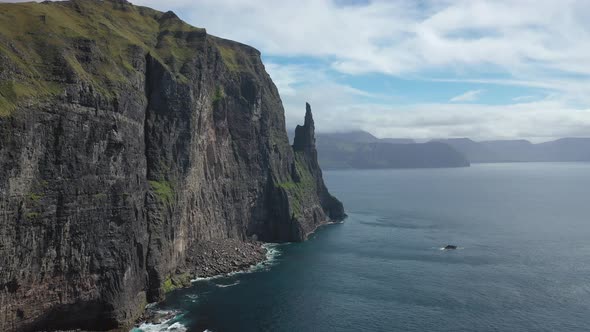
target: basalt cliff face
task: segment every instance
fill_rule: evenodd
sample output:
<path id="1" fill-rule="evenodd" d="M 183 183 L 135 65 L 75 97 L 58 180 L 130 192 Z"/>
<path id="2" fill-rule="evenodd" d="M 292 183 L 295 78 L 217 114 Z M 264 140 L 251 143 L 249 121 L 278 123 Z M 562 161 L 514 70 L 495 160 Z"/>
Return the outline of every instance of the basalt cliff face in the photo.
<path id="1" fill-rule="evenodd" d="M 259 52 L 248 46 L 208 35 L 205 30 L 191 27 L 170 12 L 164 13 L 120 1 L 77 0 L 64 2 L 0 4 L 0 327 L 1 331 L 78 328 L 96 330 L 124 329 L 135 321 L 147 303 L 162 299 L 166 291 L 184 284 L 203 269 L 193 255 L 226 242 L 233 246 L 252 240 L 279 242 L 304 240 L 318 225 L 345 217 L 341 203 L 327 192 L 317 161 L 312 114 L 308 105 L 304 126 L 298 126 L 294 147 L 289 146 L 279 94 L 261 62 Z"/>

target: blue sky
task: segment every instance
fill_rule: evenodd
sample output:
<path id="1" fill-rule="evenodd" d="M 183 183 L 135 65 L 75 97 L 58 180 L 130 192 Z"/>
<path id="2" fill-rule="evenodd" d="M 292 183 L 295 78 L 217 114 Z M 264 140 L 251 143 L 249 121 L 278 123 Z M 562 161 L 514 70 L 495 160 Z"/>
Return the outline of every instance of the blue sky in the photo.
<path id="1" fill-rule="evenodd" d="M 207 28 L 208 33 L 252 45 L 261 51 L 266 68 L 279 89 L 286 113 L 287 126 L 293 127 L 302 120 L 306 100 L 312 104 L 317 130 L 326 132 L 362 129 L 381 137 L 399 137 L 424 138 L 469 136 L 475 139 L 502 139 L 525 138 L 538 142 L 566 136 L 590 136 L 590 1 L 576 0 L 305 0 L 298 1 L 247 0 L 138 0 L 134 2 L 163 10 L 172 10 L 191 25 Z"/>
<path id="2" fill-rule="evenodd" d="M 331 68 L 329 61 L 318 59 L 303 57 L 263 56 L 263 61 L 280 66 L 300 66 L 309 69 L 323 71 L 331 80 L 374 95 L 363 98 L 367 101 L 371 101 L 404 105 L 419 103 L 476 102 L 499 105 L 512 103 L 516 100 L 541 100 L 551 92 L 543 88 L 502 84 L 494 84 L 490 82 L 482 83 L 463 81 L 461 77 L 450 71 L 446 72 L 438 72 L 434 71 L 426 72 L 421 75 L 415 74 L 399 75 L 389 75 L 377 72 L 357 74 L 353 75 L 339 72 Z M 498 73 L 491 73 L 486 76 L 479 76 L 480 79 L 509 79 L 509 76 Z M 448 81 L 449 77 L 457 81 Z M 294 89 L 299 85 L 293 84 Z"/>

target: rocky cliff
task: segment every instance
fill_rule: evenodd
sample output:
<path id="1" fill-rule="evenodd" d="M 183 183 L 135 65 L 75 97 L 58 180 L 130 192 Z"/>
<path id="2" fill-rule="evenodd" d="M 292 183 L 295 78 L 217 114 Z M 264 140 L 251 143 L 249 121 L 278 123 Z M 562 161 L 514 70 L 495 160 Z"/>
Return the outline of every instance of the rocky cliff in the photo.
<path id="1" fill-rule="evenodd" d="M 79 328 L 98 330 L 120 329 L 129 326 L 141 313 L 146 303 L 162 299 L 167 290 L 184 284 L 201 270 L 194 255 L 225 242 L 232 244 L 255 239 L 265 241 L 301 241 L 320 224 L 345 217 L 341 203 L 327 192 L 316 157 L 313 119 L 308 105 L 304 126 L 298 127 L 295 146 L 289 147 L 279 93 L 261 63 L 259 52 L 248 46 L 208 35 L 205 30 L 188 26 L 171 12 L 164 13 L 120 1 L 77 0 L 64 2 L 0 4 L 0 331 Z"/>
<path id="2" fill-rule="evenodd" d="M 329 193 L 323 181 L 322 172 L 318 162 L 317 152 L 315 140 L 315 127 L 310 105 L 306 102 L 306 109 L 304 125 L 296 127 L 295 132 L 293 147 L 295 155 L 295 162 L 292 167 L 292 178 L 294 182 L 290 185 L 287 191 L 294 195 L 297 201 L 301 202 L 300 207 L 303 211 L 301 213 L 306 220 L 311 217 L 315 220 L 320 220 L 323 218 L 322 211 L 332 220 L 341 220 L 346 217 L 342 203 Z M 313 197 L 317 195 L 323 211 L 318 208 L 309 215 L 305 213 L 307 204 L 303 204 L 305 197 Z M 306 230 L 307 234 L 313 230 L 308 227 Z"/>

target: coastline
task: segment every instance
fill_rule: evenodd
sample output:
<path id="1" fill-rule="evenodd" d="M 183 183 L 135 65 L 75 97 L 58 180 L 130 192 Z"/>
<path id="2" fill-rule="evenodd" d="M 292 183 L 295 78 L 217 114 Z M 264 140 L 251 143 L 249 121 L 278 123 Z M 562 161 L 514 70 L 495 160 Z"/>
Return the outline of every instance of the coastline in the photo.
<path id="1" fill-rule="evenodd" d="M 333 221 L 332 221 L 329 219 L 325 221 L 318 224 L 314 229 L 310 231 L 305 234 L 305 240 L 308 240 L 310 235 L 314 234 L 319 228 L 329 225 L 342 224 L 344 223 L 344 221 L 348 216 L 349 215 L 345 215 L 341 220 Z"/>
<path id="2" fill-rule="evenodd" d="M 274 247 L 281 245 L 276 243 L 268 243 L 257 241 L 241 242 L 233 240 L 218 242 L 202 242 L 192 250 L 202 250 L 188 262 L 199 263 L 203 265 L 193 265 L 189 282 L 171 290 L 191 287 L 196 282 L 226 277 L 237 274 L 254 272 L 269 265 L 279 253 Z M 162 302 L 154 302 L 146 305 L 144 312 L 128 330 L 134 332 L 169 331 L 186 331 L 185 327 L 177 321 L 182 318 L 183 312 L 172 310 L 159 310 L 155 307 Z"/>
<path id="3" fill-rule="evenodd" d="M 272 263 L 280 253 L 276 247 L 286 243 L 274 243 L 255 241 L 242 242 L 232 239 L 215 242 L 202 242 L 189 250 L 189 258 L 186 265 L 192 268 L 184 267 L 191 272 L 191 277 L 188 283 L 173 289 L 188 288 L 197 282 L 208 281 L 243 273 L 251 273 L 272 265 Z M 149 332 L 172 331 L 183 332 L 188 330 L 180 321 L 185 313 L 178 310 L 158 310 L 157 305 L 162 302 L 155 302 L 147 305 L 143 314 L 130 329 L 130 332 Z M 304 236 L 306 240 L 321 228 L 325 226 L 344 223 L 344 220 L 334 221 L 326 220 L 318 225 Z"/>
<path id="4" fill-rule="evenodd" d="M 186 255 L 187 259 L 182 270 L 188 271 L 191 277 L 191 281 L 197 278 L 204 278 L 227 274 L 233 272 L 244 270 L 265 260 L 266 256 L 265 242 L 253 241 L 249 241 L 245 242 L 231 239 L 220 241 L 201 241 L 189 249 Z"/>

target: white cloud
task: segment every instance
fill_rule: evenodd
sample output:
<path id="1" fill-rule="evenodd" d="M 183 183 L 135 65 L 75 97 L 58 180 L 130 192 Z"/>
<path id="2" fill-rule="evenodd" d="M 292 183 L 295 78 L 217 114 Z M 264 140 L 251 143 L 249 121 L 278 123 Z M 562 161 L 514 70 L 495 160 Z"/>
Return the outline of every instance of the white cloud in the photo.
<path id="1" fill-rule="evenodd" d="M 444 70 L 468 74 L 462 79 L 475 79 L 487 73 L 500 71 L 521 82 L 539 82 L 575 74 L 589 87 L 590 69 L 586 61 L 590 56 L 590 2 L 583 0 L 430 0 L 418 1 L 396 0 L 374 0 L 364 5 L 342 6 L 331 0 L 304 0 L 293 2 L 266 0 L 251 1 L 237 0 L 174 0 L 170 1 L 136 0 L 138 4 L 150 5 L 165 10 L 172 8 L 192 24 L 204 27 L 211 33 L 250 44 L 262 50 L 266 55 L 318 57 L 327 60 L 332 68 L 344 73 L 355 74 L 373 72 L 395 75 L 426 74 L 431 70 Z"/>
<path id="2" fill-rule="evenodd" d="M 476 139 L 507 138 L 521 137 L 539 141 L 548 140 L 556 137 L 571 136 L 586 136 L 590 129 L 590 109 L 568 109 L 558 102 L 546 100 L 545 101 L 514 105 L 480 105 L 417 104 L 407 108 L 388 109 L 382 111 L 377 119 L 373 119 L 367 126 L 376 126 L 375 133 L 382 136 L 405 136 L 426 138 L 431 137 L 471 137 Z"/>
<path id="3" fill-rule="evenodd" d="M 289 57 L 319 58 L 324 67 L 267 63 L 267 68 L 279 88 L 286 109 L 287 123 L 291 126 L 301 119 L 305 100 L 311 102 L 320 130 L 365 129 L 382 136 L 436 137 L 473 136 L 490 138 L 527 136 L 541 139 L 560 136 L 590 136 L 590 1 L 582 0 L 374 0 L 361 5 L 342 6 L 331 0 L 276 1 L 272 0 L 132 0 L 136 4 L 174 11 L 191 24 L 205 28 L 210 33 L 252 45 L 267 55 Z M 452 102 L 471 102 L 467 104 L 427 104 L 419 100 L 410 105 L 402 105 L 395 96 L 375 96 L 369 92 L 348 86 L 333 75 L 325 74 L 331 69 L 349 76 L 372 73 L 440 82 L 458 82 L 478 85 L 463 95 L 452 98 Z M 486 96 L 492 96 L 493 85 L 535 88 L 534 98 L 516 97 L 507 105 L 484 105 L 476 103 L 482 84 L 486 86 Z"/>
<path id="4" fill-rule="evenodd" d="M 324 130 L 341 130 L 360 129 L 354 123 L 349 121 L 344 115 L 340 116 L 337 112 L 327 112 L 328 108 L 334 110 L 347 105 L 356 105 L 359 98 L 368 98 L 380 100 L 387 100 L 395 97 L 389 96 L 382 96 L 374 94 L 335 82 L 323 70 L 316 68 L 310 68 L 300 65 L 279 65 L 271 62 L 265 64 L 267 70 L 280 92 L 286 112 L 286 121 L 289 128 L 294 128 L 296 124 L 301 123 L 305 112 L 305 102 L 310 102 L 314 111 L 314 118 L 320 119 L 321 125 Z M 331 122 L 330 126 L 323 125 Z"/>
<path id="5" fill-rule="evenodd" d="M 267 0 L 251 1 L 227 0 L 202 0 L 196 3 L 191 0 L 166 1 L 138 0 L 138 3 L 166 9 L 173 7 L 180 9 L 180 14 L 195 25 L 206 27 L 211 33 L 253 44 L 268 54 L 292 56 L 303 55 L 332 58 L 332 67 L 345 73 L 378 72 L 398 75 L 434 68 L 469 67 L 492 66 L 516 74 L 529 74 L 549 70 L 590 74 L 586 59 L 590 58 L 590 2 L 569 0 L 560 1 L 548 0 L 458 0 L 454 1 L 440 0 L 414 1 L 392 0 L 371 1 L 367 5 L 341 6 L 330 0 L 306 0 L 291 2 Z"/>
<path id="6" fill-rule="evenodd" d="M 558 101 L 542 100 L 544 101 L 507 105 L 457 104 L 416 104 L 404 106 L 355 104 L 320 104 L 323 109 L 312 103 L 317 127 L 324 131 L 339 131 L 351 129 L 359 129 L 366 130 L 380 137 L 407 137 L 419 139 L 432 138 L 470 137 L 477 140 L 494 139 L 525 138 L 534 141 L 547 141 L 558 137 L 575 136 L 587 136 L 590 131 L 590 108 L 584 109 L 569 108 Z M 298 112 L 300 118 L 303 111 L 302 105 L 298 105 L 295 111 L 291 109 L 292 105 L 287 103 L 288 113 Z"/>
<path id="7" fill-rule="evenodd" d="M 547 141 L 558 137 L 573 136 L 588 136 L 590 132 L 590 107 L 576 108 L 569 106 L 562 98 L 550 95 L 534 100 L 524 100 L 508 105 L 487 105 L 476 103 L 463 104 L 433 103 L 416 103 L 408 105 L 400 105 L 394 96 L 376 96 L 370 101 L 358 100 L 367 93 L 342 84 L 335 83 L 328 76 L 317 70 L 308 70 L 298 65 L 280 66 L 272 63 L 267 65 L 273 78 L 289 76 L 289 79 L 282 79 L 277 82 L 291 82 L 291 86 L 278 85 L 280 90 L 288 90 L 294 92 L 282 96 L 288 128 L 292 129 L 303 121 L 305 102 L 310 101 L 318 131 L 325 132 L 356 130 L 366 130 L 380 137 L 406 137 L 418 139 L 462 137 L 469 137 L 480 140 L 495 139 L 525 138 L 534 141 Z"/>
<path id="8" fill-rule="evenodd" d="M 522 95 L 524 96 L 519 96 L 512 98 L 513 101 L 518 102 L 528 101 L 532 100 L 536 98 L 534 95 Z"/>
<path id="9" fill-rule="evenodd" d="M 471 90 L 464 93 L 460 95 L 454 97 L 449 100 L 451 102 L 469 102 L 478 100 L 479 96 L 483 93 L 484 90 L 479 89 L 481 90 Z"/>

